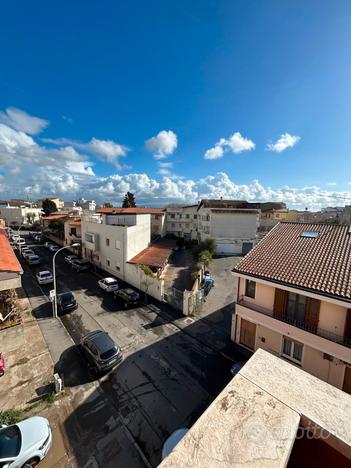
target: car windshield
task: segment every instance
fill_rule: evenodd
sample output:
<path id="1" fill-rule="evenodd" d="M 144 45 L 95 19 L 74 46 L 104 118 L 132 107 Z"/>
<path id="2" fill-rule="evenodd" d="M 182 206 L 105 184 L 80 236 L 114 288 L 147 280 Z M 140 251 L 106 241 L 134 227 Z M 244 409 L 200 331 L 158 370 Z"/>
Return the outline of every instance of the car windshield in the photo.
<path id="1" fill-rule="evenodd" d="M 130 289 L 126 290 L 126 292 L 131 299 L 137 299 L 139 295 L 137 292 Z"/>
<path id="2" fill-rule="evenodd" d="M 70 292 L 68 292 L 61 295 L 61 299 L 64 304 L 72 303 L 75 299 L 73 294 Z"/>
<path id="3" fill-rule="evenodd" d="M 52 276 L 50 272 L 45 272 L 47 273 L 40 273 L 40 276 L 43 278 L 50 278 Z"/>
<path id="4" fill-rule="evenodd" d="M 19 454 L 21 447 L 21 434 L 18 426 L 14 425 L 0 430 L 0 458 L 10 458 L 15 457 Z"/>
<path id="5" fill-rule="evenodd" d="M 117 283 L 117 281 L 115 280 L 108 280 L 105 282 L 109 285 L 116 285 Z"/>
<path id="6" fill-rule="evenodd" d="M 102 360 L 106 360 L 112 357 L 116 354 L 117 348 L 115 347 L 112 348 L 102 353 L 101 354 L 100 356 Z"/>

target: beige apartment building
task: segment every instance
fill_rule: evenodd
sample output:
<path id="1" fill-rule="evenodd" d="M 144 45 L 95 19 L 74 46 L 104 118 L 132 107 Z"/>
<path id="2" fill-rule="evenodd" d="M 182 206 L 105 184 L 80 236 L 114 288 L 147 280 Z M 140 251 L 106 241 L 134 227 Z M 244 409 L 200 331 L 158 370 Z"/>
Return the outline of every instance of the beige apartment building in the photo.
<path id="1" fill-rule="evenodd" d="M 349 226 L 297 223 L 280 223 L 274 227 L 256 247 L 237 264 L 234 271 L 238 279 L 238 294 L 235 312 L 233 316 L 231 336 L 233 341 L 250 350 L 262 348 L 295 364 L 304 370 L 346 392 L 351 394 L 351 231 Z"/>

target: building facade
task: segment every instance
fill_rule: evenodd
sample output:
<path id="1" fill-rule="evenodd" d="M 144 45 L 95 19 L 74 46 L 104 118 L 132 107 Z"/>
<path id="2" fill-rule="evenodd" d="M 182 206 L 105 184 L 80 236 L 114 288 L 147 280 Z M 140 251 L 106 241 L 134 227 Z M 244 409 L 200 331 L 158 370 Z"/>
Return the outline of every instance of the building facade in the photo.
<path id="1" fill-rule="evenodd" d="M 280 223 L 246 256 L 238 263 L 234 270 L 238 280 L 238 296 L 232 323 L 231 337 L 234 342 L 250 350 L 261 348 L 292 362 L 304 370 L 346 392 L 351 394 L 351 290 L 349 281 L 351 268 L 348 259 L 351 254 L 351 240 L 348 226 L 294 223 Z"/>
<path id="2" fill-rule="evenodd" d="M 81 230 L 81 220 L 79 219 L 67 219 L 64 223 L 64 245 L 67 246 L 71 245 L 78 242 L 81 244 L 82 239 Z M 81 253 L 79 248 L 78 250 L 74 249 L 75 252 Z"/>
<path id="3" fill-rule="evenodd" d="M 198 205 L 178 206 L 174 205 L 166 208 L 166 227 L 167 233 L 188 240 L 197 240 L 198 236 L 197 231 L 198 227 L 197 218 L 197 211 Z"/>
<path id="4" fill-rule="evenodd" d="M 134 214 L 130 213 L 116 214 L 96 213 L 89 215 L 83 215 L 81 225 L 82 251 L 82 256 L 90 261 L 97 266 L 132 285 L 139 289 L 144 290 L 146 285 L 148 290 L 148 294 L 158 299 L 162 299 L 163 295 L 163 281 L 156 277 L 151 277 L 147 278 L 139 265 L 129 262 L 148 247 L 151 239 L 151 214 L 141 213 Z"/>
<path id="5" fill-rule="evenodd" d="M 0 217 L 4 219 L 7 226 L 19 226 L 27 224 L 29 225 L 35 223 L 33 222 L 39 221 L 42 215 L 42 209 L 38 208 L 23 206 L 0 206 Z"/>

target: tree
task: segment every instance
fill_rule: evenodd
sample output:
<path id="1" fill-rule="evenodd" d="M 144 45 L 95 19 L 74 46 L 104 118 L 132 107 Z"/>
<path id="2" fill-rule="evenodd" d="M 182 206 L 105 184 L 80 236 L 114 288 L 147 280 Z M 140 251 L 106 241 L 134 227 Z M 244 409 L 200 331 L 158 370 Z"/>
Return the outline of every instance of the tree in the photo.
<path id="1" fill-rule="evenodd" d="M 107 202 L 103 204 L 103 207 L 106 208 L 113 208 L 113 205 L 111 203 Z"/>
<path id="2" fill-rule="evenodd" d="M 205 250 L 201 252 L 198 258 L 198 262 L 205 268 L 207 268 L 210 264 L 212 260 L 212 255 L 210 251 L 206 250 Z"/>
<path id="3" fill-rule="evenodd" d="M 122 208 L 132 208 L 136 207 L 136 203 L 134 194 L 128 191 L 123 199 Z"/>
<path id="4" fill-rule="evenodd" d="M 42 211 L 46 214 L 44 215 L 48 216 L 52 213 L 57 211 L 57 207 L 55 203 L 52 200 L 48 199 L 44 199 L 42 203 Z"/>
<path id="5" fill-rule="evenodd" d="M 27 213 L 26 215 L 28 223 L 29 224 L 33 224 L 35 219 L 35 213 L 31 212 Z"/>

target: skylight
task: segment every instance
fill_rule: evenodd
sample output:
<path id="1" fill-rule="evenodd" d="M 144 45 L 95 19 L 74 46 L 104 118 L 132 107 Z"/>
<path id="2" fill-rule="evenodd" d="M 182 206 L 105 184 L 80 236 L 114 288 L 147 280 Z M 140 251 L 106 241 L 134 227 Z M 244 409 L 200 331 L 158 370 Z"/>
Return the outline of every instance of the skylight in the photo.
<path id="1" fill-rule="evenodd" d="M 319 234 L 317 231 L 305 231 L 302 233 L 302 237 L 307 238 L 317 238 Z"/>

